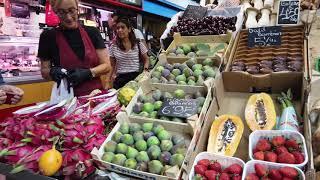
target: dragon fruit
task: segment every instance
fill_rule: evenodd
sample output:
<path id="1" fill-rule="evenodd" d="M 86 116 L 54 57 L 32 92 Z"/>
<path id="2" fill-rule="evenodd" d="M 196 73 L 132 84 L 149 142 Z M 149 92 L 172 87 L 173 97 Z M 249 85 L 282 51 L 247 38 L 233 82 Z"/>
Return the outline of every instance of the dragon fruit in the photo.
<path id="1" fill-rule="evenodd" d="M 81 144 L 85 143 L 86 139 L 85 140 L 86 134 L 86 133 L 83 126 L 80 124 L 67 124 L 66 126 L 65 124 L 63 135 L 64 133 L 63 142 L 63 146 L 66 148 L 74 149 L 79 147 Z"/>
<path id="2" fill-rule="evenodd" d="M 39 170 L 38 165 L 38 161 L 41 155 L 46 151 L 50 149 L 51 149 L 52 146 L 50 145 L 44 145 L 32 150 L 34 151 L 28 154 L 22 158 L 14 165 L 16 167 L 10 172 L 13 173 L 17 173 L 23 170 L 28 169 L 33 171 L 34 172 L 38 173 Z"/>
<path id="3" fill-rule="evenodd" d="M 83 145 L 82 146 L 86 151 L 91 152 L 91 150 L 95 147 L 100 147 L 102 145 L 106 138 L 107 137 L 101 134 L 96 134 L 98 135 L 95 135 L 88 139 L 88 141 Z"/>
<path id="4" fill-rule="evenodd" d="M 1 138 L 0 136 L 0 151 L 12 145 L 13 141 L 11 139 L 5 138 Z"/>
<path id="5" fill-rule="evenodd" d="M 11 118 L 7 120 L 9 121 L 3 122 L 0 125 L 2 127 L 4 127 L 2 131 L 0 133 L 3 137 L 12 138 L 13 138 L 16 140 L 20 140 L 24 138 L 25 134 L 28 130 L 32 130 L 36 121 L 34 118 L 30 117 L 31 118 Z"/>
<path id="6" fill-rule="evenodd" d="M 85 124 L 85 130 L 87 133 L 87 134 L 91 135 L 95 133 L 96 134 L 102 134 L 104 131 L 104 127 L 102 119 L 98 116 L 94 116 L 92 117 L 86 122 L 85 122 L 84 126 Z"/>
<path id="7" fill-rule="evenodd" d="M 62 174 L 68 178 L 72 177 L 72 179 L 78 179 L 86 177 L 95 171 L 95 167 L 93 166 L 93 162 L 92 158 L 90 154 L 81 149 L 76 149 L 78 150 L 65 150 L 62 154 L 63 158 L 62 169 Z"/>
<path id="8" fill-rule="evenodd" d="M 0 158 L 3 158 L 5 162 L 9 163 L 10 164 L 16 164 L 19 160 L 27 155 L 29 155 L 35 148 L 31 146 L 27 145 L 24 143 L 13 143 L 12 145 L 7 148 L 6 148 L 1 151 L 0 152 Z"/>

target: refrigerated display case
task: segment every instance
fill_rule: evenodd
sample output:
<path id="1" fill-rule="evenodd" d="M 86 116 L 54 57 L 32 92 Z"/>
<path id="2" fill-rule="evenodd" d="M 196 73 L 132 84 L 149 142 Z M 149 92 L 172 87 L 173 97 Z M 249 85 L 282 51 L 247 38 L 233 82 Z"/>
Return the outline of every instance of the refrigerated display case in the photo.
<path id="1" fill-rule="evenodd" d="M 5 36 L 0 36 L 0 71 L 6 83 L 22 83 L 39 81 L 43 80 L 41 76 L 40 69 L 40 62 L 37 57 L 38 45 L 39 38 L 33 38 Z"/>

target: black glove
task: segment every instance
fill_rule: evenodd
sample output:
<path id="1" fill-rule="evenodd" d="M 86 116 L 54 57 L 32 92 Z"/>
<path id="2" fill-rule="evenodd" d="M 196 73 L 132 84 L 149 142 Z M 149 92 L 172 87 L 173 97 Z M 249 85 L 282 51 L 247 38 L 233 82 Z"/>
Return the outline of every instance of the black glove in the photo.
<path id="1" fill-rule="evenodd" d="M 51 67 L 50 71 L 50 75 L 52 79 L 52 80 L 56 82 L 59 88 L 62 79 L 67 77 L 67 74 L 62 71 L 63 68 L 59 67 Z"/>
<path id="2" fill-rule="evenodd" d="M 90 70 L 91 69 L 72 69 L 74 70 L 69 70 L 68 73 L 68 80 L 71 84 L 73 87 L 77 86 L 83 82 L 90 80 L 94 77 L 93 76 Z"/>

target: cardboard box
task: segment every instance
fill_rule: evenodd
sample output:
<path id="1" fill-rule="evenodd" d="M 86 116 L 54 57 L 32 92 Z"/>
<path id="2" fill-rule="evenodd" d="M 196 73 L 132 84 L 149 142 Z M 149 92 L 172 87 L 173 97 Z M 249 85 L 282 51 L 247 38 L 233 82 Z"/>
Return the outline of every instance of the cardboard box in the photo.
<path id="1" fill-rule="evenodd" d="M 222 58 L 222 62 L 226 63 L 229 58 L 234 41 L 233 35 L 229 31 L 229 33 L 221 35 L 212 35 L 192 36 L 183 36 L 182 37 L 180 33 L 175 33 L 174 35 L 174 39 L 171 43 L 170 45 L 164 53 L 167 55 L 171 50 L 184 43 L 209 43 L 211 47 L 212 46 L 215 47 L 216 45 L 221 43 L 225 43 L 225 47 L 224 50 L 220 50 L 215 54 Z M 168 56 L 168 58 L 175 59 L 182 59 L 187 60 L 190 58 L 186 57 L 180 57 Z M 195 57 L 198 59 L 207 58 L 206 56 L 202 57 Z M 216 56 L 209 56 L 210 58 L 214 58 Z"/>
<path id="2" fill-rule="evenodd" d="M 181 123 L 169 121 L 164 121 L 167 123 L 180 128 L 185 128 L 191 126 L 194 128 L 200 123 L 201 124 L 204 119 L 211 102 L 212 99 L 211 88 L 208 84 L 208 86 L 190 87 L 186 86 L 166 85 L 158 84 L 152 84 L 145 82 L 139 89 L 126 108 L 126 111 L 128 115 L 131 119 L 142 120 L 149 120 L 155 122 L 163 122 L 163 120 L 158 119 L 146 118 L 138 116 L 132 115 L 134 105 L 138 101 L 138 97 L 143 94 L 145 95 L 149 94 L 152 90 L 154 90 L 158 89 L 163 92 L 168 92 L 172 93 L 179 88 L 180 89 L 184 90 L 186 94 L 195 94 L 196 92 L 200 92 L 205 95 L 206 99 L 203 106 L 200 114 L 192 116 L 186 120 L 189 123 Z"/>
<path id="3" fill-rule="evenodd" d="M 303 83 L 303 79 L 308 79 L 307 52 L 307 43 L 304 37 L 303 30 L 303 26 L 297 26 L 293 27 L 283 27 L 282 45 L 279 47 L 263 47 L 247 48 L 247 31 L 243 30 L 237 35 L 225 72 L 222 73 L 225 87 L 227 91 L 242 92 L 252 92 L 267 91 L 275 93 L 278 93 L 287 89 L 291 88 L 296 96 L 301 94 L 301 84 Z M 301 56 L 303 59 L 303 72 L 275 72 L 268 74 L 263 74 L 253 75 L 246 72 L 231 72 L 231 66 L 235 60 L 243 60 L 247 64 L 255 64 L 263 60 L 268 60 L 277 56 L 283 56 L 292 57 Z"/>
<path id="4" fill-rule="evenodd" d="M 140 120 L 129 118 L 124 112 L 120 112 L 117 116 L 118 123 L 117 124 L 104 142 L 99 149 L 95 148 L 92 150 L 91 154 L 94 160 L 98 165 L 100 169 L 105 170 L 109 170 L 118 173 L 124 174 L 129 176 L 136 177 L 143 179 L 161 180 L 170 179 L 178 179 L 181 174 L 182 170 L 182 168 L 180 168 L 179 174 L 175 177 L 170 177 L 148 173 L 149 172 L 144 172 L 131 169 L 121 166 L 106 162 L 101 160 L 101 158 L 104 152 L 103 148 L 106 143 L 111 140 L 112 137 L 115 132 L 120 128 L 120 124 L 124 122 L 133 122 L 141 124 L 148 122 L 154 122 L 151 120 L 145 119 L 147 120 L 140 119 Z M 171 124 L 166 123 L 166 121 L 161 121 L 157 123 L 163 125 L 166 130 L 173 134 L 182 134 L 188 142 L 190 140 L 190 144 L 187 150 L 187 152 L 185 156 L 186 157 L 183 163 L 182 167 L 189 163 L 188 158 L 191 155 L 188 155 L 192 152 L 192 148 L 193 150 L 195 145 L 195 140 L 193 137 L 193 129 L 190 127 L 177 128 L 176 126 L 172 126 Z"/>
<path id="5" fill-rule="evenodd" d="M 249 97 L 254 93 L 250 93 L 250 91 L 244 92 L 236 92 L 238 87 L 234 86 L 235 89 L 231 89 L 229 90 L 225 88 L 226 82 L 221 76 L 217 76 L 215 83 L 215 88 L 212 89 L 213 99 L 206 116 L 205 120 L 200 126 L 201 132 L 198 138 L 194 137 L 196 139 L 198 139 L 194 150 L 190 158 L 194 159 L 197 154 L 207 150 L 208 139 L 212 123 L 218 115 L 230 114 L 239 116 L 243 120 L 244 128 L 243 135 L 236 152 L 234 156 L 241 159 L 246 162 L 249 160 L 249 136 L 251 131 L 247 125 L 244 116 L 245 108 Z M 298 115 L 302 113 L 303 103 L 303 98 L 299 98 L 298 100 L 294 101 L 295 109 Z M 275 97 L 280 95 L 276 93 L 271 94 L 276 108 L 277 116 L 281 115 L 281 108 L 279 104 L 275 101 Z M 188 172 L 190 172 L 192 164 L 189 164 L 184 172 L 183 176 L 186 180 Z M 298 89 L 298 87 L 290 87 L 293 88 Z M 302 97 L 300 94 L 298 97 Z M 191 163 L 193 160 L 190 160 Z"/>

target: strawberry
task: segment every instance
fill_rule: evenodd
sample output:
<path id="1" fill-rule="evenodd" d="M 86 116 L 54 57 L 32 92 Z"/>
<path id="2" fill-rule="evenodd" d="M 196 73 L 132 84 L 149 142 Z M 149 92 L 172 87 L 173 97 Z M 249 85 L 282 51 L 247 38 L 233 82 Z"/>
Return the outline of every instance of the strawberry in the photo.
<path id="1" fill-rule="evenodd" d="M 276 153 L 267 151 L 265 154 L 265 160 L 271 162 L 277 162 L 277 154 Z"/>
<path id="2" fill-rule="evenodd" d="M 255 170 L 256 174 L 260 177 L 263 177 L 267 175 L 268 173 L 266 168 L 262 165 L 257 163 L 257 164 L 254 165 Z"/>
<path id="3" fill-rule="evenodd" d="M 278 157 L 277 161 L 280 163 L 293 164 L 294 164 L 296 160 L 295 159 L 294 155 L 288 152 L 283 152 L 285 153 L 281 153 Z"/>
<path id="4" fill-rule="evenodd" d="M 232 180 L 241 180 L 242 178 L 242 176 L 238 175 L 233 175 L 232 178 Z"/>
<path id="5" fill-rule="evenodd" d="M 284 152 L 288 152 L 287 148 L 283 146 L 278 146 L 280 147 L 276 147 L 275 151 L 277 155 L 278 155 Z"/>
<path id="6" fill-rule="evenodd" d="M 269 171 L 269 177 L 273 180 L 282 180 L 282 176 L 278 169 L 273 169 Z"/>
<path id="7" fill-rule="evenodd" d="M 207 159 L 203 159 L 197 162 L 199 163 L 196 164 L 201 165 L 202 165 L 206 167 L 206 170 L 210 163 L 210 160 Z"/>
<path id="8" fill-rule="evenodd" d="M 218 175 L 218 173 L 216 171 L 212 170 L 209 170 L 205 171 L 205 177 L 209 178 L 207 179 L 210 180 L 216 180 L 216 179 Z"/>
<path id="9" fill-rule="evenodd" d="M 283 167 L 279 169 L 280 173 L 285 177 L 292 178 L 292 179 L 296 179 L 298 176 L 298 171 L 292 167 Z"/>
<path id="10" fill-rule="evenodd" d="M 259 151 L 257 148 L 254 148 L 253 151 L 253 153 L 255 153 Z"/>
<path id="11" fill-rule="evenodd" d="M 243 168 L 238 164 L 233 164 L 231 165 L 224 170 L 224 172 L 231 174 L 234 174 L 232 175 L 236 174 L 241 175 L 243 170 Z"/>
<path id="12" fill-rule="evenodd" d="M 259 180 L 259 178 L 255 173 L 251 173 L 247 175 L 245 179 L 246 180 Z"/>
<path id="13" fill-rule="evenodd" d="M 292 152 L 292 153 L 295 158 L 295 164 L 300 164 L 304 162 L 304 156 L 301 152 L 296 151 Z"/>
<path id="14" fill-rule="evenodd" d="M 259 151 L 267 151 L 271 150 L 271 145 L 268 140 L 264 139 L 261 139 L 257 142 L 256 147 Z"/>
<path id="15" fill-rule="evenodd" d="M 288 139 L 285 143 L 285 147 L 288 149 L 295 150 L 299 150 L 299 146 L 297 142 L 295 141 L 297 140 L 292 139 Z"/>
<path id="16" fill-rule="evenodd" d="M 194 169 L 195 173 L 203 176 L 205 175 L 205 171 L 208 169 L 204 166 L 202 165 L 195 165 Z"/>
<path id="17" fill-rule="evenodd" d="M 281 146 L 285 143 L 285 138 L 282 136 L 276 136 L 274 137 L 273 137 L 271 141 L 272 145 L 276 147 Z"/>
<path id="18" fill-rule="evenodd" d="M 222 167 L 220 163 L 216 161 L 213 162 L 212 161 L 208 167 L 208 169 L 213 170 L 214 170 L 220 173 L 221 171 L 222 173 Z"/>
<path id="19" fill-rule="evenodd" d="M 263 151 L 259 151 L 255 153 L 254 153 L 253 157 L 254 155 L 254 159 L 259 160 L 264 160 L 264 156 L 265 156 Z"/>
<path id="20" fill-rule="evenodd" d="M 220 174 L 219 180 L 230 180 L 230 178 L 228 174 L 226 173 L 221 173 L 221 176 Z"/>

